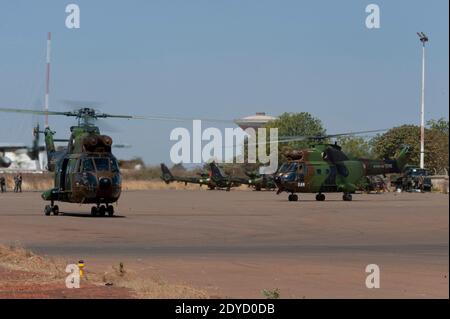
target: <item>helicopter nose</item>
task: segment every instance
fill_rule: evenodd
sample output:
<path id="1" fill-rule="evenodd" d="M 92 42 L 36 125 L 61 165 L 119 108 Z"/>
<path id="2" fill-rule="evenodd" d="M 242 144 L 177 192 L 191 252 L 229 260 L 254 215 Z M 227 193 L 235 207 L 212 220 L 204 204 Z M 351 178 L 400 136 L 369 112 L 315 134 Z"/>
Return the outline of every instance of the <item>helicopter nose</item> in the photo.
<path id="1" fill-rule="evenodd" d="M 99 181 L 99 187 L 102 188 L 109 188 L 111 185 L 111 180 L 108 178 L 100 178 Z"/>

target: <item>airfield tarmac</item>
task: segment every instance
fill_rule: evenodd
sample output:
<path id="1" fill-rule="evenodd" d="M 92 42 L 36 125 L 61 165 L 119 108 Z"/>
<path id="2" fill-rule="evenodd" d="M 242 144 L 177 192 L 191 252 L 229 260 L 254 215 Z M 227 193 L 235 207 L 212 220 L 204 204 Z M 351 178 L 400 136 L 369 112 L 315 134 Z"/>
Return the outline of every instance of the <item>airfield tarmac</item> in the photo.
<path id="1" fill-rule="evenodd" d="M 212 297 L 229 298 L 262 298 L 262 289 L 279 289 L 282 298 L 449 298 L 449 209 L 448 194 L 385 194 L 355 195 L 352 202 L 341 201 L 341 194 L 327 194 L 326 202 L 316 202 L 313 194 L 300 194 L 300 202 L 287 202 L 287 194 L 277 195 L 273 192 L 230 191 L 151 190 L 124 192 L 117 208 L 117 217 L 89 217 L 90 206 L 60 204 L 60 210 L 66 213 L 62 216 L 44 216 L 42 211 L 45 204 L 40 198 L 40 193 L 0 194 L 0 244 L 19 243 L 39 254 L 64 257 L 74 262 L 83 259 L 88 270 L 103 271 L 107 266 L 123 262 L 126 268 L 138 273 L 143 277 L 155 276 L 171 283 L 182 283 L 205 291 Z M 366 278 L 365 267 L 369 264 L 378 264 L 381 272 L 381 288 L 367 289 L 365 283 Z"/>

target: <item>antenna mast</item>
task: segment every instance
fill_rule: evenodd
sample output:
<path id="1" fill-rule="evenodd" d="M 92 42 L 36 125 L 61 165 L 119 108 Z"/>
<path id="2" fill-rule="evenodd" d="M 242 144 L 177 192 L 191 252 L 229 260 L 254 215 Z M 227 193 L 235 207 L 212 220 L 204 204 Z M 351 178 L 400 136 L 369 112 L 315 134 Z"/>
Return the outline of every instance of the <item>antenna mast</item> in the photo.
<path id="1" fill-rule="evenodd" d="M 49 102 L 50 82 L 50 63 L 51 43 L 51 32 L 48 32 L 47 44 L 46 61 L 46 81 L 45 102 L 45 111 L 48 112 L 49 108 Z M 46 114 L 45 117 L 45 127 L 46 129 L 49 125 L 48 120 L 48 114 Z"/>

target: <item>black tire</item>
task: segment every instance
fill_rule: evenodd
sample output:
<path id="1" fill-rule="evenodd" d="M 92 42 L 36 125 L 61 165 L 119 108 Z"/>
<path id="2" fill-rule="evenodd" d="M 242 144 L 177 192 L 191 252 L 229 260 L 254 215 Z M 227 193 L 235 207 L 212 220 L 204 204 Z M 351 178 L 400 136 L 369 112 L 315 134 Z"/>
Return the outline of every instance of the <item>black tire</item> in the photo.
<path id="1" fill-rule="evenodd" d="M 95 206 L 94 205 L 91 209 L 91 215 L 93 216 L 97 216 L 98 214 L 98 208 Z"/>
<path id="2" fill-rule="evenodd" d="M 352 201 L 352 195 L 350 194 L 344 194 L 343 196 L 343 200 L 346 201 Z"/>
<path id="3" fill-rule="evenodd" d="M 52 210 L 51 206 L 50 205 L 46 205 L 44 209 L 44 213 L 47 217 L 48 216 L 51 214 Z"/>
<path id="4" fill-rule="evenodd" d="M 325 195 L 323 194 L 317 194 L 316 197 L 316 201 L 325 201 Z"/>
<path id="5" fill-rule="evenodd" d="M 109 217 L 112 217 L 114 214 L 114 207 L 112 206 L 107 206 L 106 210 Z"/>
<path id="6" fill-rule="evenodd" d="M 293 195 L 292 200 L 296 202 L 297 200 L 298 202 L 298 195 L 294 194 Z"/>
<path id="7" fill-rule="evenodd" d="M 106 215 L 106 207 L 103 205 L 101 205 L 99 209 L 99 215 L 103 217 L 104 216 Z"/>
<path id="8" fill-rule="evenodd" d="M 54 216 L 58 216 L 60 212 L 59 211 L 59 207 L 60 206 L 56 205 L 54 207 L 53 205 L 52 211 Z"/>

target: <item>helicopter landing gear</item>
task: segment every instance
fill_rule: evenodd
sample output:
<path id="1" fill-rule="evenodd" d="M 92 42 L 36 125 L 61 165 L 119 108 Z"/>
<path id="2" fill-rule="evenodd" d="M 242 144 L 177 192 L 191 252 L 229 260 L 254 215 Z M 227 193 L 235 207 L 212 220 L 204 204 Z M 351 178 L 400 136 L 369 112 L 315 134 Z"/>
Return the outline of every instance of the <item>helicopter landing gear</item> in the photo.
<path id="1" fill-rule="evenodd" d="M 106 207 L 103 205 L 101 205 L 98 209 L 99 214 L 102 218 L 103 217 L 106 215 Z"/>
<path id="2" fill-rule="evenodd" d="M 298 195 L 294 194 L 290 194 L 288 197 L 288 200 L 291 201 L 298 201 Z"/>
<path id="3" fill-rule="evenodd" d="M 44 209 L 44 214 L 47 216 L 51 215 L 53 213 L 54 216 L 58 216 L 60 212 L 59 209 L 58 205 L 54 205 L 52 201 L 51 205 L 46 205 Z"/>
<path id="4" fill-rule="evenodd" d="M 352 201 L 352 195 L 348 193 L 344 193 L 343 198 L 344 201 Z"/>
<path id="5" fill-rule="evenodd" d="M 96 216 L 99 214 L 99 210 L 97 206 L 93 206 L 91 209 L 91 215 L 95 217 Z"/>
<path id="6" fill-rule="evenodd" d="M 321 193 L 320 193 L 316 195 L 316 201 L 325 201 L 325 195 Z"/>
<path id="7" fill-rule="evenodd" d="M 111 218 L 114 214 L 114 207 L 110 205 L 106 204 L 107 205 L 101 205 L 93 206 L 91 209 L 91 215 L 95 217 L 98 216 L 104 217 L 107 213 Z"/>
<path id="8" fill-rule="evenodd" d="M 107 205 L 106 210 L 107 213 L 109 217 L 112 217 L 114 214 L 114 207 L 111 205 Z"/>

